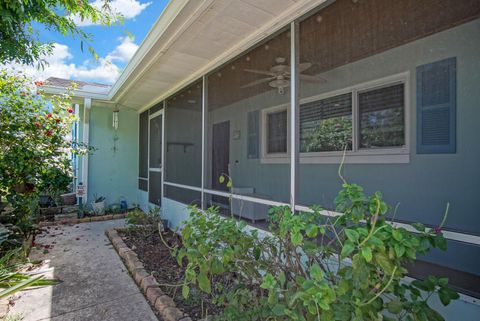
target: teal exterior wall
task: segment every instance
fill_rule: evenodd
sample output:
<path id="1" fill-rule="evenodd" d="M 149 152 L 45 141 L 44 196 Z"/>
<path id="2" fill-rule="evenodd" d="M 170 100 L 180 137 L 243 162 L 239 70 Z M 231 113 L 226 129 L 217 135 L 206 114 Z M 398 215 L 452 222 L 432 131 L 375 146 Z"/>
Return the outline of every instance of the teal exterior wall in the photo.
<path id="1" fill-rule="evenodd" d="M 110 205 L 115 203 L 119 203 L 120 199 L 124 197 L 127 201 L 129 208 L 134 203 L 139 203 L 137 192 L 138 160 L 138 114 L 135 110 L 121 109 L 119 113 L 119 126 L 116 132 L 112 126 L 112 109 L 105 107 L 96 107 L 94 102 L 90 112 L 89 137 L 89 144 L 96 149 L 91 156 L 89 154 L 88 193 L 88 203 L 90 204 L 93 200 L 94 194 L 106 197 L 106 204 Z M 119 139 L 114 142 L 115 133 Z M 83 135 L 83 126 L 80 134 Z"/>
<path id="2" fill-rule="evenodd" d="M 368 194 L 380 190 L 391 205 L 401 203 L 395 219 L 410 222 L 421 222 L 431 225 L 438 225 L 442 218 L 447 201 L 451 204 L 449 216 L 445 227 L 451 230 L 480 235 L 480 221 L 477 214 L 478 183 L 480 179 L 478 131 L 480 92 L 477 87 L 480 81 L 480 19 L 450 29 L 401 46 L 337 69 L 336 76 L 324 74 L 329 81 L 320 90 L 316 87 L 302 86 L 302 97 L 316 95 L 409 71 L 409 162 L 401 164 L 345 164 L 345 175 L 348 181 L 361 184 Z M 416 67 L 451 57 L 457 57 L 457 150 L 455 154 L 416 154 Z M 249 98 L 210 112 L 208 122 L 208 135 L 211 139 L 213 124 L 230 120 L 230 162 L 235 186 L 254 186 L 256 193 L 267 195 L 278 201 L 288 201 L 290 185 L 289 164 L 266 164 L 257 159 L 247 159 L 247 112 L 284 103 L 285 97 L 278 96 L 278 102 L 268 94 Z M 332 208 L 333 200 L 342 185 L 337 173 L 339 164 L 300 164 L 299 198 L 302 205 L 320 204 Z M 448 252 L 434 251 L 422 259 L 455 269 L 480 275 L 480 247 L 456 241 L 448 241 Z M 480 306 L 459 300 L 444 308 L 438 301 L 435 305 L 449 321 L 458 320 L 475 321 L 480 313 Z M 173 227 L 181 227 L 181 222 L 188 217 L 187 205 L 167 198 L 162 198 L 162 216 L 170 221 Z M 148 209 L 148 193 L 138 191 L 143 209 Z M 188 165 L 175 164 L 175 174 L 187 165 L 184 174 L 196 175 Z M 207 176 L 211 165 L 208 159 L 212 153 L 207 151 Z M 232 139 L 234 130 L 241 133 L 239 139 Z M 206 180 L 206 187 L 210 186 L 211 178 Z M 172 125 L 178 132 L 183 129 Z"/>
<path id="3" fill-rule="evenodd" d="M 446 224 L 448 228 L 475 234 L 480 232 L 480 222 L 477 215 L 478 182 L 480 178 L 480 148 L 477 122 L 480 117 L 478 85 L 480 81 L 480 19 L 462 25 L 338 68 L 330 73 L 321 74 L 329 81 L 324 84 L 308 87 L 302 82 L 301 90 L 302 97 L 317 95 L 409 71 L 409 134 L 410 162 L 405 164 L 348 164 L 344 166 L 346 180 L 361 184 L 369 193 L 380 190 L 391 204 L 401 203 L 396 218 L 436 225 L 441 221 L 447 202 L 450 202 L 450 216 Z M 453 154 L 441 154 L 421 155 L 416 153 L 416 93 L 415 70 L 417 66 L 448 58 L 457 56 L 457 152 Z M 240 140 L 230 140 L 230 159 L 232 174 L 236 186 L 254 186 L 257 193 L 269 195 L 275 200 L 289 201 L 289 159 L 283 164 L 266 164 L 257 159 L 247 159 L 247 112 L 257 109 L 273 107 L 285 100 L 279 95 L 278 102 L 273 101 L 270 93 L 243 100 L 211 112 L 209 125 L 230 120 L 230 131 L 241 131 Z M 333 208 L 333 201 L 342 185 L 337 173 L 339 164 L 300 164 L 299 183 L 299 203 L 303 205 L 319 204 L 329 208 Z"/>
<path id="4" fill-rule="evenodd" d="M 345 178 L 350 182 L 362 185 L 368 194 L 380 190 L 387 201 L 393 206 L 400 203 L 395 219 L 407 222 L 421 222 L 435 227 L 442 219 L 447 201 L 451 205 L 445 228 L 478 235 L 480 230 L 477 205 L 480 175 L 480 146 L 478 142 L 478 128 L 480 92 L 477 87 L 480 82 L 480 20 L 478 19 L 344 66 L 321 75 L 329 81 L 321 86 L 301 84 L 301 97 L 317 95 L 402 73 L 408 72 L 409 144 L 410 162 L 401 164 L 388 163 L 382 164 L 345 164 L 344 169 Z M 457 149 L 456 154 L 416 154 L 416 68 L 421 65 L 445 59 L 451 57 L 457 57 Z M 290 189 L 290 167 L 287 159 L 284 164 L 265 164 L 259 159 L 247 159 L 247 112 L 258 109 L 271 107 L 284 103 L 289 92 L 273 98 L 271 93 L 261 94 L 209 112 L 208 133 L 211 142 L 213 124 L 230 120 L 230 167 L 235 187 L 254 187 L 256 193 L 278 201 L 288 202 Z M 334 208 L 333 201 L 342 185 L 337 173 L 339 164 L 301 164 L 299 170 L 299 205 L 319 204 L 327 208 Z M 456 241 L 449 241 L 447 252 L 433 251 L 425 260 L 474 274 L 480 275 L 480 247 Z M 232 139 L 234 130 L 240 132 L 240 139 Z M 206 187 L 210 186 L 212 178 L 207 176 Z M 207 175 L 211 168 L 211 162 L 207 160 Z M 207 158 L 212 154 L 209 148 Z"/>

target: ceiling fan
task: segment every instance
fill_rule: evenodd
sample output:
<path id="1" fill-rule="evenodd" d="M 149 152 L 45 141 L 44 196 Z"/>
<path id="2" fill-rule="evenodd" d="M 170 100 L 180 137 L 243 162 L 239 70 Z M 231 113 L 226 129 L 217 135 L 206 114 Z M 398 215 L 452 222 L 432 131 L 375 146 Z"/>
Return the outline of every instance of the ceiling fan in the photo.
<path id="1" fill-rule="evenodd" d="M 257 74 L 265 75 L 269 76 L 264 78 L 256 80 L 248 84 L 241 86 L 241 88 L 246 88 L 269 82 L 268 83 L 271 88 L 277 88 L 279 94 L 284 94 L 285 90 L 290 84 L 290 66 L 284 63 L 287 61 L 284 57 L 277 57 L 275 60 L 276 65 L 273 66 L 268 70 L 244 69 L 244 71 Z M 299 63 L 299 69 L 300 79 L 303 80 L 313 82 L 325 83 L 327 81 L 319 76 L 302 74 L 302 73 L 313 65 L 309 62 Z"/>

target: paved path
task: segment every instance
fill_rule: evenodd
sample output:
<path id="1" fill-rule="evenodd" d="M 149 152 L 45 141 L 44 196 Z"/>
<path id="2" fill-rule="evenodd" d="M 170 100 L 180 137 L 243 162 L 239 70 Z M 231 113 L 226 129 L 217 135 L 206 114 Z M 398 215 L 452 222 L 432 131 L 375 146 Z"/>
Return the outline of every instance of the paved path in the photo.
<path id="1" fill-rule="evenodd" d="M 10 310 L 10 315 L 23 315 L 23 321 L 38 321 L 42 320 L 63 321 L 94 321 L 98 320 L 107 321 L 154 321 L 158 320 L 144 297 L 130 276 L 117 254 L 104 234 L 105 229 L 124 225 L 124 220 L 107 221 L 79 224 L 72 226 L 47 227 L 45 232 L 36 237 L 36 243 L 44 245 L 54 245 L 46 254 L 43 250 L 32 250 L 31 260 L 47 260 L 40 270 L 49 270 L 47 275 L 64 281 L 58 285 L 20 292 L 14 306 Z"/>

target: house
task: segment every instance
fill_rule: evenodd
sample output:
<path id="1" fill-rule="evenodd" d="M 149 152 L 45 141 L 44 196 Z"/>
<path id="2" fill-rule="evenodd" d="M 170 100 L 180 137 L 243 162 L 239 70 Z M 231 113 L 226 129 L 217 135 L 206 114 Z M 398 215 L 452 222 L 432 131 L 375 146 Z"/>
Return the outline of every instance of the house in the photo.
<path id="1" fill-rule="evenodd" d="M 335 196 L 341 186 L 338 170 L 344 156 L 343 175 L 348 181 L 358 183 L 368 192 L 381 191 L 389 204 L 396 205 L 395 220 L 407 228 L 415 221 L 431 227 L 439 226 L 449 202 L 448 218 L 442 229 L 449 243 L 447 252 L 435 251 L 419 260 L 412 269 L 412 277 L 435 274 L 449 277 L 451 284 L 463 295 L 444 312 L 448 320 L 478 320 L 480 313 L 480 225 L 479 214 L 480 149 L 478 127 L 480 116 L 480 2 L 476 0 L 336 0 L 280 0 L 196 1 L 176 0 L 168 5 L 116 83 L 110 88 L 85 85 L 75 91 L 75 105 L 80 118 L 78 139 L 97 147 L 95 153 L 79 160 L 78 180 L 87 186 L 89 203 L 94 193 L 105 195 L 108 203 L 116 203 L 122 197 L 146 210 L 151 205 L 161 206 L 163 215 L 176 227 L 188 216 L 188 203 L 204 207 L 213 204 L 255 223 L 263 220 L 271 205 L 290 205 L 300 212 L 317 203 L 331 210 Z M 43 87 L 47 93 L 63 92 L 64 87 L 53 82 Z M 221 177 L 232 178 L 232 202 L 229 189 Z"/>

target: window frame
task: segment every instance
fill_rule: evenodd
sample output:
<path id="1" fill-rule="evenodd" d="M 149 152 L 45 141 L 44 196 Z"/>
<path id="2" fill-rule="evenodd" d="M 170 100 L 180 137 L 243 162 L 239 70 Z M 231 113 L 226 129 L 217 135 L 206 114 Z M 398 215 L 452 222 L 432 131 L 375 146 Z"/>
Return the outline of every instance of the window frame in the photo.
<path id="1" fill-rule="evenodd" d="M 261 142 L 261 159 L 288 159 L 290 154 L 291 146 L 290 131 L 291 127 L 290 112 L 290 104 L 289 103 L 271 107 L 265 108 L 261 110 L 261 126 L 260 130 Z M 268 153 L 268 115 L 284 111 L 287 113 L 287 131 L 286 135 L 287 141 L 287 149 L 286 153 Z"/>
<path id="2" fill-rule="evenodd" d="M 410 71 L 400 73 L 366 82 L 333 91 L 300 99 L 299 105 L 340 95 L 350 93 L 352 94 L 352 150 L 345 151 L 345 163 L 375 164 L 400 163 L 410 163 L 410 131 L 411 125 L 410 112 L 411 99 L 410 90 Z M 405 145 L 397 147 L 373 148 L 360 148 L 360 135 L 359 131 L 360 127 L 360 112 L 358 98 L 358 94 L 395 85 L 400 83 L 404 84 L 404 133 Z M 290 152 L 291 148 L 290 135 L 288 135 L 287 142 L 287 154 L 266 154 L 266 148 L 267 114 L 276 111 L 284 109 L 290 110 L 290 104 L 281 105 L 262 109 L 262 124 L 260 132 L 261 138 L 262 163 L 289 163 Z M 316 164 L 320 163 L 331 164 L 337 164 L 342 162 L 344 151 L 327 151 L 323 152 L 299 152 L 299 162 L 307 164 Z M 291 121 L 289 116 L 287 116 L 287 130 L 290 131 Z M 290 115 L 290 111 L 286 114 Z"/>

